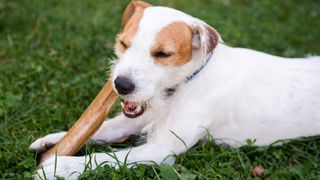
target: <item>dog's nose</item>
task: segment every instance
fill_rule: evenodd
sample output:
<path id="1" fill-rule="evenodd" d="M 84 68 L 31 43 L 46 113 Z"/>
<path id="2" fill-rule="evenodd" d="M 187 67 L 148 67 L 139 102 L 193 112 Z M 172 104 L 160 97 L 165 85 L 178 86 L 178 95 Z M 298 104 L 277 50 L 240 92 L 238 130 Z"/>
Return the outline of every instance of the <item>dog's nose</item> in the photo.
<path id="1" fill-rule="evenodd" d="M 135 84 L 128 78 L 119 76 L 115 79 L 114 84 L 115 82 L 115 87 L 117 90 L 119 94 L 124 95 L 130 94 L 135 88 Z"/>

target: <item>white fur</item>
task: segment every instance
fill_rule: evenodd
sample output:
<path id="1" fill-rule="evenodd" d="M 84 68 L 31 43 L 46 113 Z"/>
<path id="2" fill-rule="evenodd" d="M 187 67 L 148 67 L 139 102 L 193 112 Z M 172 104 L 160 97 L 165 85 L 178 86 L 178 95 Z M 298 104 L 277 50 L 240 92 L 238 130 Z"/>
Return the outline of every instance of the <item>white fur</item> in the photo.
<path id="1" fill-rule="evenodd" d="M 116 52 L 119 58 L 113 70 L 112 78 L 116 78 L 119 75 L 130 76 L 136 85 L 136 90 L 125 98 L 134 101 L 148 101 L 148 109 L 142 116 L 136 119 L 129 119 L 122 115 L 104 123 L 92 140 L 96 141 L 101 140 L 108 142 L 112 142 L 122 137 L 132 134 L 148 133 L 146 144 L 114 153 L 122 163 L 128 154 L 128 163 L 138 162 L 148 164 L 152 162 L 159 164 L 164 162 L 169 163 L 174 163 L 174 156 L 184 152 L 209 132 L 218 143 L 226 143 L 234 147 L 245 145 L 247 139 L 256 139 L 256 145 L 267 145 L 281 139 L 289 139 L 320 134 L 320 58 L 316 57 L 293 59 L 279 57 L 252 50 L 240 48 L 233 48 L 221 43 L 215 48 L 210 61 L 199 74 L 189 82 L 185 83 L 185 78 L 190 75 L 206 61 L 207 56 L 200 50 L 194 50 L 192 61 L 180 67 L 163 67 L 155 64 L 150 54 L 150 49 L 158 32 L 167 25 L 176 21 L 182 21 L 192 26 L 206 24 L 200 20 L 173 9 L 162 7 L 147 8 L 140 23 L 139 30 L 134 39 L 130 48 L 123 54 Z M 110 165 L 115 165 L 115 159 L 106 153 L 94 153 L 90 162 L 88 157 L 57 157 L 58 160 L 56 174 L 67 178 L 74 171 L 81 173 L 84 169 L 85 162 L 90 163 L 92 170 L 99 164 L 105 162 Z M 43 144 L 56 142 L 62 138 L 61 133 L 42 138 L 31 145 L 31 150 L 43 149 Z M 53 179 L 54 157 L 44 163 L 43 167 L 47 177 Z M 163 89 L 178 85 L 176 93 L 170 97 L 163 96 Z M 70 178 L 75 178 L 80 174 L 73 174 Z M 38 172 L 43 177 L 41 168 Z"/>

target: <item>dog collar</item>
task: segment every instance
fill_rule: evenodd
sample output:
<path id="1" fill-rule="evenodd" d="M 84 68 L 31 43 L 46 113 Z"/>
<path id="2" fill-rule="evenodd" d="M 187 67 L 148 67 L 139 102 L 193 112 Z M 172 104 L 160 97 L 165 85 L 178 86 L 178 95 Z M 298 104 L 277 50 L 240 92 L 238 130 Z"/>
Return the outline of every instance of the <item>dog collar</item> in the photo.
<path id="1" fill-rule="evenodd" d="M 185 82 L 187 83 L 191 81 L 197 74 L 199 74 L 208 63 L 210 60 L 213 54 L 213 52 L 209 52 L 211 53 L 209 54 L 207 59 L 206 61 L 200 68 L 193 72 L 193 74 L 187 77 L 186 76 Z"/>

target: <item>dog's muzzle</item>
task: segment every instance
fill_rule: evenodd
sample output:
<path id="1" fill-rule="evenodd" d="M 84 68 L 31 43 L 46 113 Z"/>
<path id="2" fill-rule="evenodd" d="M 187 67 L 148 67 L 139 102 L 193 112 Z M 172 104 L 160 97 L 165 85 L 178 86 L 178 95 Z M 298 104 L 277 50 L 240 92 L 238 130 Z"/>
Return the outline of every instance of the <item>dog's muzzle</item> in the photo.
<path id="1" fill-rule="evenodd" d="M 147 104 L 146 102 L 132 102 L 125 98 L 126 96 L 131 94 L 133 93 L 135 89 L 135 85 L 133 81 L 129 78 L 124 76 L 118 76 L 114 81 L 115 88 L 117 91 L 119 95 L 124 97 L 124 100 L 122 100 L 121 105 L 122 106 L 124 115 L 128 117 L 129 118 L 136 118 L 140 116 L 145 112 Z"/>

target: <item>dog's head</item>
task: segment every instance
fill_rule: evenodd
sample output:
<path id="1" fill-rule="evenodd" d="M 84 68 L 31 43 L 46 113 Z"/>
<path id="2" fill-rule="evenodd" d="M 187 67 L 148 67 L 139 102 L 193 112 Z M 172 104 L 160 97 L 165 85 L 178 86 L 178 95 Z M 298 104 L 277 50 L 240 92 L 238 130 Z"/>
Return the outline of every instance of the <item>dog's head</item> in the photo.
<path id="1" fill-rule="evenodd" d="M 124 100 L 122 104 L 126 116 L 133 118 L 140 116 L 146 108 L 147 103 L 164 95 L 163 91 L 170 89 L 183 82 L 187 76 L 189 76 L 198 68 L 203 64 L 206 59 L 207 54 L 213 51 L 217 44 L 220 38 L 218 34 L 214 29 L 203 22 L 184 13 L 167 7 L 157 7 L 141 1 L 132 1 L 125 10 L 122 19 L 123 31 L 117 37 L 115 47 L 115 52 L 119 60 L 115 65 L 112 74 L 114 89 L 121 95 Z"/>

